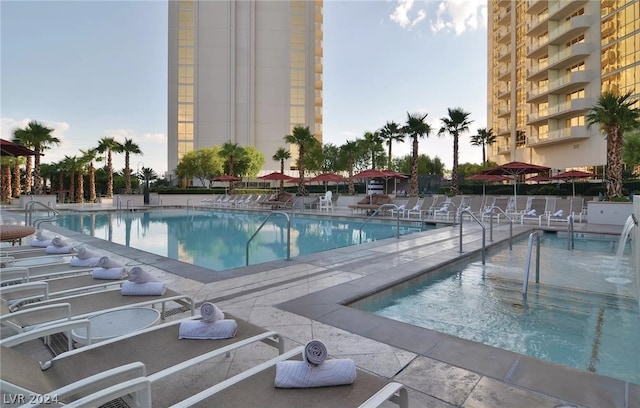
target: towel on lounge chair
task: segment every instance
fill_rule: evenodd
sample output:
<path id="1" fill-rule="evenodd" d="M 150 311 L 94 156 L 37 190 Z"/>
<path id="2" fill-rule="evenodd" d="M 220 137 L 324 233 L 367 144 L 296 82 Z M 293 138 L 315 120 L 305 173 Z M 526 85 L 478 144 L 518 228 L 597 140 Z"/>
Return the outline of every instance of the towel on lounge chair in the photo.
<path id="1" fill-rule="evenodd" d="M 137 266 L 129 269 L 129 281 L 141 284 L 146 283 L 153 282 L 157 282 L 161 281 L 147 271 L 143 270 L 141 267 Z"/>
<path id="2" fill-rule="evenodd" d="M 200 312 L 202 321 L 210 323 L 220 320 L 224 320 L 224 312 L 218 308 L 215 304 L 208 302 L 204 302 L 200 308 Z"/>
<path id="3" fill-rule="evenodd" d="M 158 282 L 138 283 L 128 281 L 124 281 L 121 288 L 121 294 L 127 296 L 161 296 L 165 294 L 167 288 L 166 284 L 162 282 Z"/>
<path id="4" fill-rule="evenodd" d="M 37 239 L 32 239 L 31 244 L 32 247 L 45 248 L 49 246 L 52 246 L 52 243 L 50 239 L 42 240 L 35 238 Z"/>
<path id="5" fill-rule="evenodd" d="M 76 254 L 77 258 L 83 259 L 96 258 L 100 258 L 103 256 L 102 255 L 94 251 L 89 250 L 85 247 L 81 247 L 77 249 Z"/>
<path id="6" fill-rule="evenodd" d="M 206 339 L 215 340 L 231 338 L 236 335 L 237 327 L 237 321 L 230 319 L 218 320 L 214 322 L 208 322 L 200 320 L 192 320 L 188 319 L 180 322 L 178 339 Z"/>
<path id="7" fill-rule="evenodd" d="M 104 256 L 100 258 L 98 262 L 98 266 L 102 268 L 114 268 L 123 267 L 123 265 L 122 264 L 118 262 L 113 260 L 106 256 Z"/>
<path id="8" fill-rule="evenodd" d="M 69 262 L 70 266 L 77 267 L 97 267 L 100 258 L 99 257 L 89 258 L 83 259 L 76 256 L 71 258 Z"/>
<path id="9" fill-rule="evenodd" d="M 55 237 L 51 240 L 52 242 L 52 246 L 54 246 L 60 248 L 72 246 L 70 244 L 66 242 L 63 238 L 59 237 Z"/>
<path id="10" fill-rule="evenodd" d="M 536 209 L 533 209 L 528 212 L 527 213 L 528 216 L 534 216 L 538 215 L 535 213 L 537 212 Z"/>
<path id="11" fill-rule="evenodd" d="M 354 383 L 356 379 L 356 369 L 355 362 L 351 359 L 333 359 L 325 361 L 317 366 L 311 365 L 304 361 L 281 361 L 276 364 L 276 372 L 274 384 L 276 388 L 304 388 L 346 385 Z"/>
<path id="12" fill-rule="evenodd" d="M 128 276 L 127 271 L 124 267 L 119 267 L 117 268 L 97 268 L 92 271 L 92 276 L 94 279 L 107 280 L 117 280 L 124 279 Z"/>
<path id="13" fill-rule="evenodd" d="M 54 237 L 55 239 L 55 235 L 53 235 L 49 232 L 47 231 L 39 230 L 36 232 L 36 236 L 37 240 L 44 241 L 49 241 L 53 240 Z"/>
<path id="14" fill-rule="evenodd" d="M 557 211 L 551 216 L 556 217 L 562 217 L 563 215 L 563 210 L 561 209 Z"/>
<path id="15" fill-rule="evenodd" d="M 48 254 L 69 254 L 73 252 L 73 247 L 71 246 L 62 246 L 50 245 L 46 247 L 45 252 Z"/>
<path id="16" fill-rule="evenodd" d="M 304 361 L 311 365 L 316 366 L 324 362 L 328 356 L 327 349 L 323 342 L 319 340 L 315 339 L 308 342 L 305 346 L 303 350 L 302 356 Z"/>

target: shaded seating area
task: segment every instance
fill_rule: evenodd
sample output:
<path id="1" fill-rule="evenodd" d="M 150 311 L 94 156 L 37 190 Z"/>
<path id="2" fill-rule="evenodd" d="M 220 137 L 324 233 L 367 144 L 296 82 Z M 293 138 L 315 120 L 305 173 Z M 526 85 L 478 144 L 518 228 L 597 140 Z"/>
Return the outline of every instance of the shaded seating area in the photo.
<path id="1" fill-rule="evenodd" d="M 387 195 L 383 194 L 374 194 L 367 196 L 355 204 L 347 205 L 352 211 L 358 210 L 363 212 L 366 211 L 373 211 L 377 209 L 384 204 L 393 204 L 393 199 Z"/>
<path id="2" fill-rule="evenodd" d="M 0 225 L 0 242 L 11 242 L 12 246 L 18 243 L 20 246 L 22 243 L 22 239 L 28 237 L 36 232 L 36 228 L 32 226 L 28 226 L 8 224 Z"/>
<path id="3" fill-rule="evenodd" d="M 295 195 L 284 191 L 280 191 L 276 196 L 271 199 L 259 202 L 259 204 L 265 206 L 269 206 L 273 209 L 291 208 L 293 206 Z"/>

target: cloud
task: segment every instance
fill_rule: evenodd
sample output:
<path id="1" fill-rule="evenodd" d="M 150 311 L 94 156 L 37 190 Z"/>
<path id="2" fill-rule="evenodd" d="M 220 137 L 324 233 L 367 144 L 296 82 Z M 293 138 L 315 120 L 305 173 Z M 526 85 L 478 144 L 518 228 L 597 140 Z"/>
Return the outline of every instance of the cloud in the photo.
<path id="1" fill-rule="evenodd" d="M 437 10 L 434 10 L 435 20 L 429 20 L 431 31 L 435 33 L 442 31 L 447 32 L 453 31 L 457 36 L 466 31 L 473 31 L 478 29 L 487 27 L 487 0 L 445 0 L 438 3 Z M 411 29 L 427 19 L 427 11 L 423 8 L 417 8 L 415 0 L 396 0 L 396 5 L 393 11 L 389 16 L 389 19 L 404 28 Z M 434 8 L 435 2 L 427 0 L 420 3 L 427 7 Z"/>
<path id="2" fill-rule="evenodd" d="M 165 134 L 161 133 L 146 133 L 142 135 L 142 139 L 151 143 L 155 143 L 159 144 L 166 145 L 167 141 L 167 137 Z"/>

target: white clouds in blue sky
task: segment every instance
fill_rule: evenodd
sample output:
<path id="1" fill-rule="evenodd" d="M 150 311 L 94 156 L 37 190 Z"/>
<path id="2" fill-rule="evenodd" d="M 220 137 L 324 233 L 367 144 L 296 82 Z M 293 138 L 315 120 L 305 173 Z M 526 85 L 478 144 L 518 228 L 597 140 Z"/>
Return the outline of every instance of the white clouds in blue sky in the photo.
<path id="1" fill-rule="evenodd" d="M 1 78 L 0 137 L 10 139 L 15 128 L 25 126 L 30 119 L 37 120 L 55 129 L 54 134 L 64 142 L 60 147 L 47 152 L 43 162 L 54 162 L 96 146 L 101 137 L 132 138 L 146 154 L 131 159 L 159 172 L 167 171 L 167 6 L 165 1 L 4 1 L 0 2 Z M 324 140 L 338 145 L 381 127 L 391 119 L 403 124 L 408 112 L 429 113 L 427 119 L 436 131 L 448 107 L 461 107 L 470 112 L 474 121 L 471 134 L 486 124 L 486 0 L 425 1 L 421 0 L 352 1 L 326 0 L 324 4 Z M 420 153 L 440 157 L 449 168 L 453 159 L 451 138 L 432 135 L 420 143 Z M 460 161 L 480 162 L 481 150 L 470 146 L 462 140 Z M 394 156 L 409 153 L 409 142 L 394 147 Z M 269 158 L 274 152 L 262 152 Z"/>

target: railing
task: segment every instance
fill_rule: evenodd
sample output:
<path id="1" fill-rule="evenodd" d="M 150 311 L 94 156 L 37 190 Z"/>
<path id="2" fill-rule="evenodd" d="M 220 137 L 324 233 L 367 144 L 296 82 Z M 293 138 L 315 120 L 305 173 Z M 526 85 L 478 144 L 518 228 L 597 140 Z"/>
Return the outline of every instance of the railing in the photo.
<path id="1" fill-rule="evenodd" d="M 502 213 L 509 222 L 510 226 L 509 249 L 512 250 L 513 230 L 513 219 L 512 219 L 499 207 L 494 205 L 493 207 L 486 211 L 490 214 L 490 228 L 489 241 L 493 243 L 493 214 L 494 210 L 498 209 L 500 213 Z"/>
<path id="2" fill-rule="evenodd" d="M 533 231 L 529 236 L 527 254 L 524 276 L 522 295 L 526 299 L 528 288 L 529 276 L 531 259 L 533 242 L 533 238 L 536 237 L 536 271 L 535 282 L 539 283 L 540 257 L 540 231 Z"/>
<path id="3" fill-rule="evenodd" d="M 195 212 L 195 207 L 194 200 L 192 199 L 187 199 L 187 201 L 186 206 L 188 211 L 189 207 L 189 206 L 191 202 L 191 207 Z"/>
<path id="4" fill-rule="evenodd" d="M 470 211 L 470 210 L 466 209 L 461 211 L 459 217 L 460 221 L 459 228 L 459 253 L 463 253 L 463 214 L 467 213 L 474 220 L 479 224 L 482 229 L 482 263 L 484 266 L 486 259 L 486 229 L 483 223 Z"/>
<path id="5" fill-rule="evenodd" d="M 38 228 L 41 223 L 45 222 L 49 222 L 57 220 L 60 215 L 59 211 L 58 211 L 50 206 L 45 204 L 38 201 L 29 201 L 25 206 L 25 225 L 32 225 L 37 228 Z M 47 218 L 35 220 L 35 221 L 32 220 L 33 216 L 33 208 L 35 205 L 39 205 L 47 210 Z M 50 214 L 53 213 L 53 215 Z"/>
<path id="6" fill-rule="evenodd" d="M 270 218 L 275 214 L 283 215 L 287 221 L 287 255 L 286 260 L 291 260 L 290 254 L 291 244 L 290 246 L 291 224 L 289 214 L 285 212 L 277 211 L 273 211 L 267 216 L 254 233 L 249 239 L 246 245 L 246 266 L 249 266 L 249 247 L 250 243 L 253 239 L 263 227 Z"/>
<path id="7" fill-rule="evenodd" d="M 133 204 L 131 199 L 128 199 L 126 202 L 126 210 L 129 211 L 133 212 Z"/>
<path id="8" fill-rule="evenodd" d="M 359 230 L 359 244 L 363 243 L 362 242 L 362 229 L 366 223 L 367 223 L 375 216 L 379 213 L 381 209 L 386 208 L 396 208 L 396 228 L 397 226 L 396 234 L 396 238 L 399 238 L 400 234 L 400 213 L 399 208 L 396 204 L 392 204 L 388 203 L 389 204 L 382 204 L 381 206 L 374 210 L 372 214 L 360 225 Z"/>
<path id="9" fill-rule="evenodd" d="M 574 249 L 574 220 L 573 215 L 569 215 L 567 219 L 568 233 L 568 245 L 567 249 L 570 250 Z"/>

